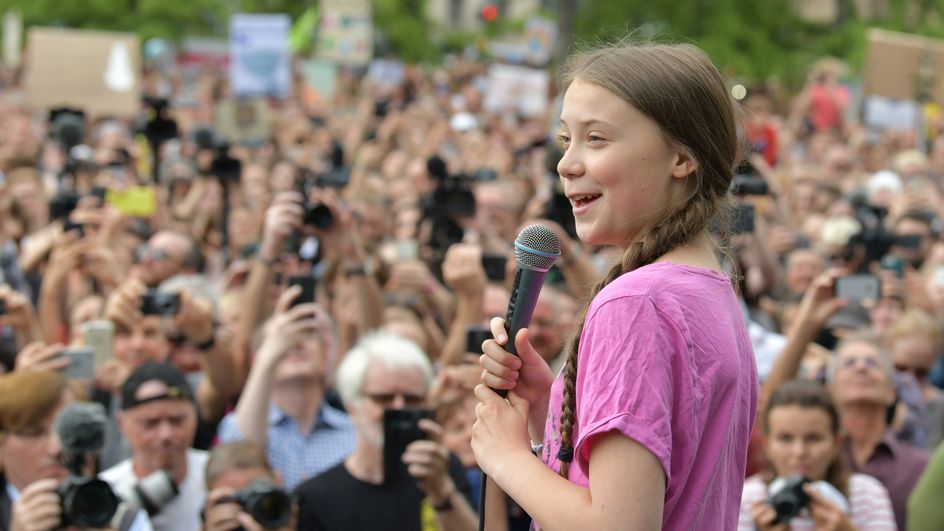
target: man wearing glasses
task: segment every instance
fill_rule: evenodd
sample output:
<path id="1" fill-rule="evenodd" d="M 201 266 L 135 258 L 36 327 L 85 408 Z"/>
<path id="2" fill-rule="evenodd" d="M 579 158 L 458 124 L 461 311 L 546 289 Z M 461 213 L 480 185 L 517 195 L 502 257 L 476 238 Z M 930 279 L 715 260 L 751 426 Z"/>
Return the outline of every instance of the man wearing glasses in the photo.
<path id="1" fill-rule="evenodd" d="M 442 427 L 428 418 L 419 420 L 400 418 L 396 433 L 383 419 L 394 410 L 415 410 L 428 405 L 427 397 L 433 378 L 433 369 L 427 357 L 415 343 L 387 332 L 379 332 L 362 338 L 345 357 L 338 370 L 337 386 L 354 422 L 357 438 L 355 450 L 340 464 L 301 485 L 296 491 L 299 502 L 299 528 L 313 531 L 334 529 L 359 530 L 387 529 L 417 531 L 434 527 L 443 531 L 472 530 L 477 521 L 469 503 L 471 496 L 461 463 L 441 443 Z M 424 438 L 414 439 L 405 436 L 390 436 L 397 434 L 413 433 Z M 398 462 L 394 465 L 384 462 L 387 454 Z"/>

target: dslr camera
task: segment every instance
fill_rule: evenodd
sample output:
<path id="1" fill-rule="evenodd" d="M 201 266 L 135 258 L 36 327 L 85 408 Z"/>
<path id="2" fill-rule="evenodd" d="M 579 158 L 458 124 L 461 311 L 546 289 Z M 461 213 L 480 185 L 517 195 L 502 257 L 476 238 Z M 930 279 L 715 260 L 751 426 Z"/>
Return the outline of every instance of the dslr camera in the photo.
<path id="1" fill-rule="evenodd" d="M 776 509 L 777 517 L 777 523 L 786 523 L 798 515 L 801 510 L 808 505 L 811 500 L 810 496 L 803 490 L 804 485 L 811 483 L 809 479 L 800 475 L 778 480 L 771 486 L 776 488 L 767 502 Z"/>
<path id="2" fill-rule="evenodd" d="M 180 298 L 178 293 L 165 293 L 155 290 L 150 290 L 142 296 L 140 309 L 143 315 L 175 316 L 179 311 L 180 307 Z"/>
<path id="3" fill-rule="evenodd" d="M 107 528 L 118 508 L 120 501 L 111 488 L 109 484 L 101 479 L 71 475 L 56 489 L 62 504 L 62 528 L 73 524 L 79 527 L 102 528 Z"/>
<path id="4" fill-rule="evenodd" d="M 264 527 L 270 529 L 277 529 L 287 525 L 292 515 L 293 498 L 284 490 L 266 480 L 257 480 L 245 488 L 235 493 L 233 497 L 233 502 L 241 506 L 253 519 Z"/>

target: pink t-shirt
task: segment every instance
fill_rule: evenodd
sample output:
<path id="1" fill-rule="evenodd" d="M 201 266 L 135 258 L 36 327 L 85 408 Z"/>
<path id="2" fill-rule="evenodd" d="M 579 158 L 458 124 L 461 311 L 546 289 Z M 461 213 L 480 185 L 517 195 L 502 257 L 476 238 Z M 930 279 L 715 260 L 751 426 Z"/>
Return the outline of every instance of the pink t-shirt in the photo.
<path id="1" fill-rule="evenodd" d="M 595 436 L 615 430 L 642 444 L 660 460 L 666 477 L 663 530 L 736 529 L 747 458 L 747 449 L 757 407 L 758 379 L 753 353 L 740 306 L 727 277 L 715 271 L 665 262 L 648 265 L 622 276 L 603 289 L 591 303 L 579 345 L 576 396 L 575 454 L 568 473 L 569 481 L 588 487 L 589 460 Z M 563 384 L 560 374 L 552 386 L 542 461 L 558 471 L 559 421 Z"/>

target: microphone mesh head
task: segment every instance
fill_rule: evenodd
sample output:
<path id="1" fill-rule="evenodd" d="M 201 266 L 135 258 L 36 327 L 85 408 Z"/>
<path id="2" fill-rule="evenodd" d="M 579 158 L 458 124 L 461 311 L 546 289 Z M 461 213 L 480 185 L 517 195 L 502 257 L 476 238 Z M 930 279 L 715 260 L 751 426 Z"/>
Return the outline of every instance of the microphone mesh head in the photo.
<path id="1" fill-rule="evenodd" d="M 527 227 L 521 231 L 515 241 L 515 252 L 517 264 L 534 270 L 545 271 L 549 270 L 560 256 L 560 243 L 554 232 L 544 225 L 536 224 Z"/>

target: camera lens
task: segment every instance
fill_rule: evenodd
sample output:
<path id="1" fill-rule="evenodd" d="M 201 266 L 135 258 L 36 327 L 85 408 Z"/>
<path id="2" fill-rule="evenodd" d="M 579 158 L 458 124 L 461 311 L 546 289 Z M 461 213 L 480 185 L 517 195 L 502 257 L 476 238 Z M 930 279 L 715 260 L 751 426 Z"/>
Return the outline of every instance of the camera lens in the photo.
<path id="1" fill-rule="evenodd" d="M 108 483 L 98 479 L 76 478 L 70 478 L 60 488 L 60 496 L 62 500 L 63 514 L 64 521 L 72 523 L 80 527 L 102 528 L 107 526 L 118 509 L 119 501 Z"/>
<path id="2" fill-rule="evenodd" d="M 250 513 L 256 521 L 268 528 L 278 528 L 287 524 L 291 514 L 291 501 L 288 495 L 284 491 L 277 490 L 262 495 L 250 509 Z"/>
<path id="3" fill-rule="evenodd" d="M 333 215 L 330 209 L 326 205 L 319 203 L 310 203 L 306 205 L 305 212 L 305 224 L 312 227 L 324 230 L 329 229 L 333 222 Z"/>

